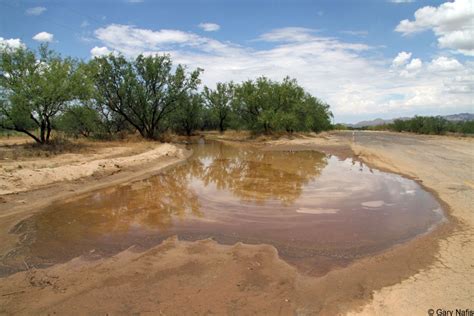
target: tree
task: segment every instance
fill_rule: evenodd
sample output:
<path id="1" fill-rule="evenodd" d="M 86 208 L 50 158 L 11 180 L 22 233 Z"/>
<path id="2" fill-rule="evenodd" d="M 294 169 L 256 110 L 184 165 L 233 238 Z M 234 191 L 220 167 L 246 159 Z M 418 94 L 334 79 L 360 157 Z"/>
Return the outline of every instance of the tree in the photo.
<path id="1" fill-rule="evenodd" d="M 135 60 L 129 61 L 122 56 L 115 56 L 111 54 L 109 56 L 97 58 L 90 62 L 90 73 L 95 89 L 94 97 L 96 104 L 120 115 L 145 138 L 156 139 L 166 126 L 163 122 L 169 119 L 170 114 L 175 110 L 181 97 L 195 90 L 200 82 L 199 77 L 201 69 L 194 70 L 190 73 L 186 73 L 184 66 L 178 65 L 173 73 L 172 61 L 168 55 L 160 56 L 156 55 L 148 56 L 139 55 Z"/>
<path id="2" fill-rule="evenodd" d="M 255 82 L 251 80 L 246 81 L 236 86 L 235 91 L 235 99 L 234 106 L 236 111 L 241 117 L 243 122 L 245 122 L 248 128 L 254 131 L 263 131 L 267 134 L 271 129 L 270 122 L 271 116 L 269 112 L 272 107 L 274 94 L 272 92 L 272 81 L 265 77 L 260 77 Z"/>
<path id="3" fill-rule="evenodd" d="M 21 47 L 17 49 L 7 48 L 0 49 L 0 124 L 1 128 L 22 132 L 33 138 L 37 143 L 44 144 L 49 143 L 52 129 L 53 119 L 60 113 L 65 110 L 68 104 L 77 99 L 82 97 L 85 92 L 81 75 L 77 70 L 79 63 L 69 58 L 64 59 L 49 49 L 47 45 L 41 45 L 38 54 L 28 49 Z M 39 135 L 35 134 L 34 129 L 39 129 Z"/>
<path id="4" fill-rule="evenodd" d="M 217 83 L 216 89 L 212 90 L 207 87 L 208 86 L 204 87 L 203 95 L 207 106 L 210 110 L 211 118 L 216 120 L 220 132 L 225 131 L 231 118 L 232 108 L 232 104 L 234 93 L 233 82 L 229 83 Z"/>
<path id="5" fill-rule="evenodd" d="M 235 86 L 235 99 L 234 104 L 235 110 L 241 117 L 243 122 L 246 122 L 248 128 L 256 132 L 261 131 L 267 133 L 271 131 L 285 131 L 289 132 L 298 131 L 313 131 L 317 132 L 331 128 L 330 120 L 333 114 L 329 111 L 329 106 L 318 99 L 312 96 L 299 86 L 296 80 L 287 77 L 281 82 L 277 82 L 261 77 L 254 82 L 250 80 Z"/>
<path id="6" fill-rule="evenodd" d="M 56 124 L 59 130 L 63 131 L 69 135 L 76 136 L 81 135 L 85 137 L 88 137 L 92 135 L 97 135 L 101 134 L 102 130 L 102 126 L 98 112 L 86 106 L 77 105 L 69 108 L 58 118 Z"/>
<path id="7" fill-rule="evenodd" d="M 300 117 L 300 121 L 303 122 L 304 130 L 312 131 L 317 133 L 331 128 L 331 120 L 333 117 L 333 115 L 328 104 L 309 94 L 306 94 L 304 100 L 303 109 L 298 112 Z"/>
<path id="8" fill-rule="evenodd" d="M 177 132 L 186 134 L 187 136 L 191 136 L 193 132 L 201 126 L 202 122 L 203 107 L 203 103 L 202 96 L 198 94 L 192 94 L 190 95 L 184 95 L 177 101 L 178 103 L 176 110 L 172 114 L 171 118 L 173 129 Z"/>

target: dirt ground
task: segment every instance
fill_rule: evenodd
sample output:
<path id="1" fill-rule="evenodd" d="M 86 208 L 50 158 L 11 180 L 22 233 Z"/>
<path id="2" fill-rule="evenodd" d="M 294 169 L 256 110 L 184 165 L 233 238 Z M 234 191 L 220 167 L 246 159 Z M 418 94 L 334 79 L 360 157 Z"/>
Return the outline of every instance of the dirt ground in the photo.
<path id="1" fill-rule="evenodd" d="M 80 258 L 45 269 L 37 269 L 25 263 L 25 271 L 0 279 L 0 314 L 132 314 L 169 315 L 219 314 L 314 315 L 354 314 L 425 315 L 429 309 L 474 309 L 474 218 L 472 206 L 474 202 L 474 141 L 469 138 L 440 137 L 374 132 L 335 132 L 314 136 L 273 139 L 254 139 L 247 142 L 268 150 L 318 150 L 344 157 L 354 155 L 371 166 L 415 179 L 438 197 L 445 207 L 449 222 L 430 233 L 376 255 L 359 260 L 349 266 L 316 278 L 303 275 L 279 258 L 274 247 L 267 245 L 220 245 L 211 240 L 184 242 L 172 238 L 153 248 L 145 250 L 132 248 L 112 257 L 91 259 Z M 7 158 L 1 161 L 0 184 L 0 255 L 15 246 L 17 236 L 8 233 L 15 224 L 55 200 L 72 196 L 105 186 L 148 176 L 186 159 L 191 154 L 179 145 L 147 143 L 98 143 L 86 146 L 78 152 L 46 157 L 11 157 L 10 151 L 23 149 L 10 140 L 8 146 L 0 145 L 0 155 Z M 207 138 L 218 138 L 224 141 L 242 141 L 241 134 L 206 134 Z"/>

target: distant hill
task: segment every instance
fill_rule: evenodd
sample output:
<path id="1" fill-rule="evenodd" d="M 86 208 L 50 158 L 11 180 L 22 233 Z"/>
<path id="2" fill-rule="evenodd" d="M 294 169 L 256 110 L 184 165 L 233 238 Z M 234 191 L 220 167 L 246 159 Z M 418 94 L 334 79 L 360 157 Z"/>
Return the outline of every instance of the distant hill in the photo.
<path id="1" fill-rule="evenodd" d="M 396 119 L 407 120 L 411 118 L 409 117 L 399 117 L 401 118 L 387 119 L 386 120 L 379 118 L 377 118 L 373 120 L 363 121 L 359 122 L 355 124 L 345 124 L 346 126 L 358 128 L 366 126 L 377 126 L 387 124 L 391 124 Z M 474 119 L 474 114 L 472 113 L 458 113 L 460 114 L 456 114 L 441 116 L 442 117 L 449 121 L 459 122 L 462 121 L 473 121 Z"/>
<path id="2" fill-rule="evenodd" d="M 473 121 L 474 119 L 474 114 L 472 113 L 458 113 L 460 114 L 447 115 L 442 117 L 450 121 Z"/>

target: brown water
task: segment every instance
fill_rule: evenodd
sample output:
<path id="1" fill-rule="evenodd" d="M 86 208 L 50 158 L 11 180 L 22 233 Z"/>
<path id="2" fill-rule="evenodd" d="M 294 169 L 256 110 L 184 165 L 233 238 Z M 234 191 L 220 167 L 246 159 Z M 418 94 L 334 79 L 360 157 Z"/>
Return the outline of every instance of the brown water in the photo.
<path id="1" fill-rule="evenodd" d="M 443 218 L 440 204 L 415 182 L 397 175 L 381 172 L 349 159 L 343 160 L 317 152 L 275 152 L 230 146 L 219 143 L 192 145 L 195 154 L 188 162 L 146 180 L 100 190 L 79 198 L 58 202 L 16 226 L 14 232 L 21 235 L 19 247 L 2 261 L 12 267 L 15 257 L 24 256 L 30 264 L 47 265 L 66 261 L 79 255 L 94 256 L 112 255 L 133 245 L 143 248 L 154 246 L 169 236 L 176 235 L 181 239 L 193 240 L 211 237 L 222 243 L 231 244 L 239 241 L 252 244 L 265 243 L 274 245 L 282 258 L 295 265 L 303 272 L 316 275 L 324 273 L 336 266 L 343 266 L 360 257 L 372 254 L 425 233 Z"/>

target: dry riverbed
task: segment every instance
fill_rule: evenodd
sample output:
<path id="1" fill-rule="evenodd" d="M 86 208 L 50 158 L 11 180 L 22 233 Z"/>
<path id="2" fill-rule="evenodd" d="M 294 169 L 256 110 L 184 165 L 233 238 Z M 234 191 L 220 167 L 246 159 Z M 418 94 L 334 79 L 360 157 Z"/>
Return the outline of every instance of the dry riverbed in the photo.
<path id="1" fill-rule="evenodd" d="M 416 180 L 438 197 L 445 209 L 449 221 L 430 233 L 376 255 L 358 260 L 347 267 L 334 270 L 321 277 L 305 276 L 281 259 L 273 246 L 236 244 L 231 246 L 221 245 L 211 240 L 187 242 L 172 238 L 150 249 L 131 248 L 111 257 L 90 255 L 44 269 L 37 269 L 24 261 L 25 271 L 0 279 L 0 314 L 128 314 L 137 313 L 155 315 L 219 314 L 357 314 L 426 314 L 428 309 L 473 309 L 474 293 L 474 217 L 472 207 L 474 203 L 474 142 L 470 139 L 405 135 L 401 134 L 360 132 L 353 137 L 351 133 L 339 132 L 313 136 L 245 141 L 266 150 L 317 150 L 343 157 L 355 157 L 376 168 L 401 174 Z M 22 149 L 23 138 L 1 145 L 0 154 L 4 158 L 1 162 L 0 183 L 0 256 L 15 248 L 18 235 L 8 233 L 20 221 L 39 211 L 54 200 L 70 198 L 103 187 L 149 176 L 186 159 L 190 153 L 180 145 L 148 143 L 87 143 L 76 152 L 46 157 L 25 157 L 13 151 Z M 210 133 L 206 137 L 235 142 L 240 135 L 229 134 L 222 136 Z"/>

